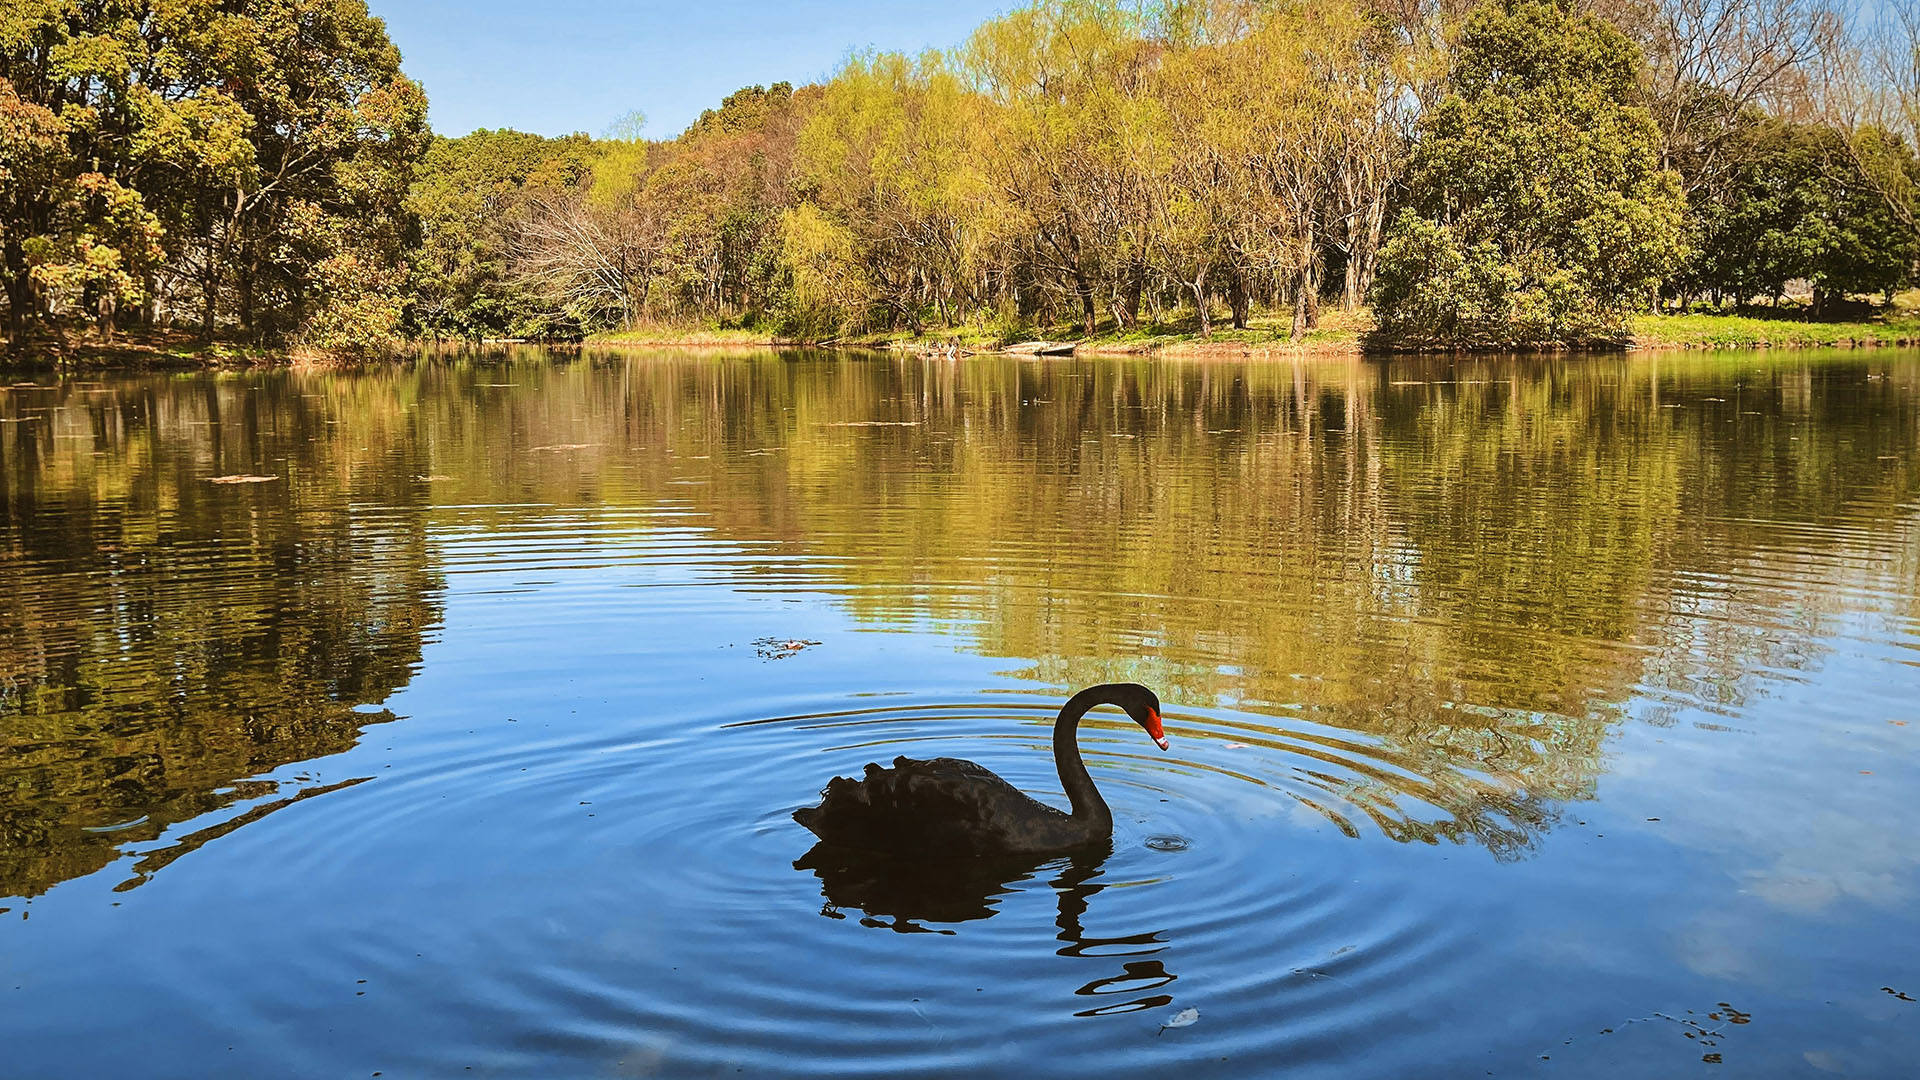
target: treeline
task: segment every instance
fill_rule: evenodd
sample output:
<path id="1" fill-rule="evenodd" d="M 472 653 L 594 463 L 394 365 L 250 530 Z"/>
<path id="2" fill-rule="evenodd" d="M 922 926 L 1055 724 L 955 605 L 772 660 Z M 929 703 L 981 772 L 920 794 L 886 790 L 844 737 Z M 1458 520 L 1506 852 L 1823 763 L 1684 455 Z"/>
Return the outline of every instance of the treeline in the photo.
<path id="1" fill-rule="evenodd" d="M 1200 329 L 1272 312 L 1298 337 L 1318 325 L 1323 305 L 1372 306 L 1383 335 L 1406 344 L 1489 345 L 1618 339 L 1633 313 L 1657 305 L 1740 305 L 1808 282 L 1817 314 L 1852 296 L 1885 296 L 1912 280 L 1916 256 L 1914 33 L 1911 0 L 1878 9 L 1888 22 L 1862 22 L 1818 0 L 1450 0 L 1043 0 L 987 23 L 953 51 L 856 57 L 823 86 L 745 88 L 672 140 L 534 136 L 503 130 L 429 139 L 419 92 L 358 0 L 184 0 L 161 16 L 123 0 L 48 0 L 0 18 L 0 206 L 5 207 L 7 306 L 16 343 L 37 325 L 113 327 L 117 319 L 343 347 L 395 338 L 572 337 L 651 322 L 705 323 L 815 340 L 863 332 Z"/>

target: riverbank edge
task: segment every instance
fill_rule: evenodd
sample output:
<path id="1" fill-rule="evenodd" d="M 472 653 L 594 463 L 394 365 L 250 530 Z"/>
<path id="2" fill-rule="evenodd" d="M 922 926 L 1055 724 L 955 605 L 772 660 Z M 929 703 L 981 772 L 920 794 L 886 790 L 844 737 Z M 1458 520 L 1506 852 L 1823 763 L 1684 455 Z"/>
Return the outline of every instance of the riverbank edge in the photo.
<path id="1" fill-rule="evenodd" d="M 1548 355 L 1578 351 L 1678 352 L 1724 350 L 1786 350 L 1920 347 L 1920 318 L 1903 311 L 1895 322 L 1811 322 L 1717 315 L 1643 316 L 1636 320 L 1634 336 L 1626 342 L 1529 349 L 1447 349 L 1382 347 L 1366 340 L 1366 331 L 1349 328 L 1315 331 L 1306 340 L 1292 341 L 1268 331 L 1223 331 L 1210 337 L 1184 332 L 1132 339 L 1094 337 L 1005 343 L 967 334 L 903 337 L 879 335 L 811 341 L 782 339 L 743 331 L 708 331 L 679 328 L 597 335 L 578 343 L 548 343 L 560 348 L 652 348 L 686 350 L 765 349 L 832 349 L 905 352 L 931 356 L 1006 355 L 1124 358 L 1297 360 L 1363 356 L 1479 355 L 1524 352 Z M 381 353 L 350 353 L 310 348 L 274 349 L 238 344 L 124 339 L 110 344 L 82 342 L 54 346 L 37 362 L 22 362 L 0 347 L 0 370 L 230 369 L 264 367 L 332 369 L 393 362 L 435 347 L 462 347 L 464 343 L 418 341 Z M 488 340 L 483 346 L 541 343 Z"/>

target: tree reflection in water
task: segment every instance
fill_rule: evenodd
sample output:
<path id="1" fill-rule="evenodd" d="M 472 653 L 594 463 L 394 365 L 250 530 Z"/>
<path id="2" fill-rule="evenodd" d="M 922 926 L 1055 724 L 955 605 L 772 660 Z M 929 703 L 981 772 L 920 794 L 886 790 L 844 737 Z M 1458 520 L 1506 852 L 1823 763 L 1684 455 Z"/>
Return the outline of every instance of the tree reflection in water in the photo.
<path id="1" fill-rule="evenodd" d="M 36 895 L 200 816 L 279 804 L 282 766 L 342 752 L 383 715 L 355 712 L 408 684 L 442 615 L 450 556 L 435 528 L 483 535 L 546 507 L 630 508 L 664 516 L 729 552 L 703 579 L 724 589 L 810 591 L 872 629 L 942 635 L 1029 687 L 1146 681 L 1170 703 L 1216 714 L 1211 747 L 1251 747 L 1237 779 L 1273 787 L 1349 834 L 1477 845 L 1505 860 L 1526 857 L 1571 804 L 1595 797 L 1610 736 L 1630 714 L 1655 723 L 1689 705 L 1737 712 L 1758 673 L 1813 669 L 1854 596 L 1890 596 L 1913 616 L 1912 568 L 1920 563 L 1920 402 L 1910 353 L 1822 357 L 1549 358 L 1263 364 L 604 354 L 440 358 L 358 372 L 126 377 L 4 390 L 0 423 L 0 895 Z M 638 558 L 671 535 L 607 531 L 583 515 L 563 542 Z M 237 472 L 281 477 L 257 486 L 206 483 Z M 879 881 L 853 891 L 885 910 Z"/>
<path id="2" fill-rule="evenodd" d="M 357 782 L 269 777 L 284 765 L 335 755 L 354 746 L 366 726 L 395 719 L 378 704 L 410 679 L 439 617 L 444 581 L 429 557 L 420 487 L 407 469 L 354 469 L 354 453 L 403 418 L 390 408 L 357 408 L 280 375 L 262 378 L 130 379 L 109 387 L 72 382 L 5 393 L 0 409 L 30 420 L 0 428 L 0 896 L 37 896 L 61 881 L 98 871 L 133 845 L 151 844 L 176 825 L 212 815 L 217 819 L 144 854 L 119 888 L 132 888 L 181 855 L 286 806 Z M 274 483 L 234 486 L 208 483 L 209 476 L 271 471 Z"/>

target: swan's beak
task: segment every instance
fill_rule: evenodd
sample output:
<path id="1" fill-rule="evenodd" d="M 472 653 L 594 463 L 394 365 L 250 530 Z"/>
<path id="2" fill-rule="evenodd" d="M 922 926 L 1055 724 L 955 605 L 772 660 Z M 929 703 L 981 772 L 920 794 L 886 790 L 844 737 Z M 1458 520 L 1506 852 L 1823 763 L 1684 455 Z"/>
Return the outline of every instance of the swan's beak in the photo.
<path id="1" fill-rule="evenodd" d="M 1161 717 L 1157 711 L 1149 710 L 1148 715 L 1148 722 L 1145 726 L 1146 731 L 1161 750 L 1165 751 L 1169 749 L 1169 742 L 1164 733 Z"/>

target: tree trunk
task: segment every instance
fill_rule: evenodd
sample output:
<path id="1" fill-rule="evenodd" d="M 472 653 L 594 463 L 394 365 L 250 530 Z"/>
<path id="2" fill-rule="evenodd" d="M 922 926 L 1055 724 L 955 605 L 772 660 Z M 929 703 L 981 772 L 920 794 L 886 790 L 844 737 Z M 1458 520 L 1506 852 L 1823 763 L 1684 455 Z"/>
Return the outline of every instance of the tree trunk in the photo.
<path id="1" fill-rule="evenodd" d="M 207 271 L 202 280 L 202 289 L 203 295 L 201 337 L 204 342 L 211 343 L 214 337 L 217 293 L 219 285 L 217 265 L 210 250 L 208 257 L 209 261 Z"/>
<path id="2" fill-rule="evenodd" d="M 1387 204 L 1385 198 L 1379 198 L 1370 209 L 1368 216 L 1368 229 L 1364 249 L 1352 260 L 1361 266 L 1358 283 L 1358 303 L 1364 304 L 1377 270 L 1379 250 L 1384 229 L 1384 220 Z"/>
<path id="3" fill-rule="evenodd" d="M 243 334 L 251 338 L 255 329 L 254 310 L 255 299 L 254 280 L 255 260 L 250 259 L 240 270 L 238 285 L 238 317 Z"/>
<path id="4" fill-rule="evenodd" d="M 1306 328 L 1315 330 L 1319 324 L 1319 294 L 1321 262 L 1320 257 L 1316 254 L 1309 264 L 1306 277 L 1305 289 L 1306 299 Z"/>
<path id="5" fill-rule="evenodd" d="M 1315 231 L 1309 226 L 1300 241 L 1298 268 L 1295 276 L 1293 314 L 1290 337 L 1294 341 L 1298 341 L 1305 331 L 1317 322 L 1317 297 L 1313 296 L 1318 287 L 1313 274 L 1318 261 Z"/>
<path id="6" fill-rule="evenodd" d="M 1206 285 L 1209 267 L 1202 266 L 1188 286 L 1195 295 L 1200 332 L 1203 339 L 1211 339 L 1211 323 Z"/>
<path id="7" fill-rule="evenodd" d="M 1244 273 L 1239 267 L 1235 267 L 1232 272 L 1229 293 L 1233 328 L 1237 330 L 1247 330 L 1251 300 Z"/>
<path id="8" fill-rule="evenodd" d="M 1132 329 L 1138 325 L 1141 300 L 1144 289 L 1145 267 L 1137 262 L 1127 268 L 1124 284 L 1121 293 L 1121 302 L 1116 309 L 1116 316 L 1123 329 Z"/>
<path id="9" fill-rule="evenodd" d="M 11 350 L 16 353 L 24 353 L 34 311 L 34 298 L 23 249 L 17 238 L 11 236 L 6 240 L 4 252 L 6 292 L 8 299 L 8 336 Z"/>
<path id="10" fill-rule="evenodd" d="M 1076 271 L 1074 275 L 1077 293 L 1081 307 L 1085 334 L 1090 336 L 1095 332 L 1097 321 L 1097 309 L 1091 284 L 1081 272 Z"/>

